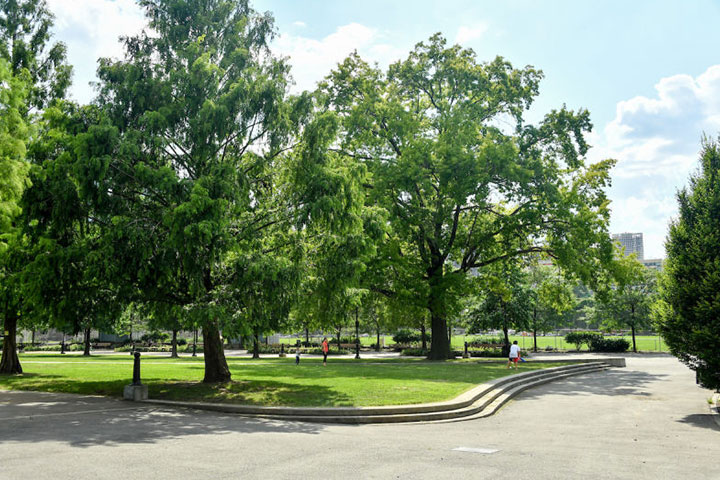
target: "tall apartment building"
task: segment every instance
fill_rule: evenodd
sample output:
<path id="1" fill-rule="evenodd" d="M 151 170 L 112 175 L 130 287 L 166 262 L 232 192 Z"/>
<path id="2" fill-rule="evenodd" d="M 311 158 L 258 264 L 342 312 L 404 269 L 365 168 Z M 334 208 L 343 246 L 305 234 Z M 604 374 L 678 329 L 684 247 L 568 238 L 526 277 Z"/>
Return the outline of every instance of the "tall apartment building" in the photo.
<path id="1" fill-rule="evenodd" d="M 626 256 L 635 253 L 638 260 L 644 260 L 643 233 L 621 233 L 619 234 L 612 234 L 612 239 L 622 245 Z"/>

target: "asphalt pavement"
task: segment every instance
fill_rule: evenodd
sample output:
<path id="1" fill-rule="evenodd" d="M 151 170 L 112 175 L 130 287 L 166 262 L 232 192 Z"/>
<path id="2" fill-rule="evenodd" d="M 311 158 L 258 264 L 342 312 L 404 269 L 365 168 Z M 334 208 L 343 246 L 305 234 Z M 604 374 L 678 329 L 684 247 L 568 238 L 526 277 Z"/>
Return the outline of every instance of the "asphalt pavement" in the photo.
<path id="1" fill-rule="evenodd" d="M 69 479 L 125 479 L 129 478 L 176 479 L 192 478 L 343 479 L 571 479 L 720 479 L 720 429 L 709 411 L 707 400 L 713 393 L 695 386 L 694 374 L 674 358 L 663 355 L 627 355 L 627 367 L 573 377 L 526 391 L 493 416 L 485 419 L 447 423 L 346 426 L 255 419 L 203 411 L 153 407 L 100 397 L 24 392 L 0 392 L 0 480 L 36 478 Z"/>

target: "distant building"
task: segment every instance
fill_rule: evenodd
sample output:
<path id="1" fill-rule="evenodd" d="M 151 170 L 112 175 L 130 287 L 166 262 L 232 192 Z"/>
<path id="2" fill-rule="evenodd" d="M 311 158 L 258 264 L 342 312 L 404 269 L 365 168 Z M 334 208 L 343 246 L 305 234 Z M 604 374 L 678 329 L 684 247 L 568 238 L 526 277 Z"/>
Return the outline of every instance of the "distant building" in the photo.
<path id="1" fill-rule="evenodd" d="M 624 249 L 625 256 L 628 256 L 634 253 L 638 260 L 642 261 L 644 258 L 643 233 L 621 233 L 619 234 L 612 234 L 612 239 L 620 244 Z"/>
<path id="2" fill-rule="evenodd" d="M 660 271 L 661 269 L 662 271 L 664 259 L 645 259 L 640 262 L 647 268 Z"/>

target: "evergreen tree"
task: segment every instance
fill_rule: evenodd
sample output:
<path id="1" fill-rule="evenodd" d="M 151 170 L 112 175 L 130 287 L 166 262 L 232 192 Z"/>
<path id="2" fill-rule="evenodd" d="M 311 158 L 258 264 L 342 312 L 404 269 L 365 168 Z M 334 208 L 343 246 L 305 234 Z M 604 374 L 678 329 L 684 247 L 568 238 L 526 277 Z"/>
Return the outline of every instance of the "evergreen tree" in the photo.
<path id="1" fill-rule="evenodd" d="M 720 145 L 718 141 L 704 140 L 698 172 L 690 178 L 689 186 L 678 191 L 679 217 L 671 223 L 666 243 L 667 256 L 661 282 L 661 299 L 657 306 L 658 328 L 673 354 L 695 371 L 700 383 L 707 388 L 720 389 L 720 247 L 720 153 Z"/>

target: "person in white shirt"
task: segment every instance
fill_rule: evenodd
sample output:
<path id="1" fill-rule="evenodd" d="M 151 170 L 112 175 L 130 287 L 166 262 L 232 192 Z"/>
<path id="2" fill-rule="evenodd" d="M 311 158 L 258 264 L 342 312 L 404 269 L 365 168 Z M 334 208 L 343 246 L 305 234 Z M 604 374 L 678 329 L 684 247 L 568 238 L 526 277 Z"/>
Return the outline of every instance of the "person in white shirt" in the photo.
<path id="1" fill-rule="evenodd" d="M 510 345 L 509 358 L 507 368 L 510 368 L 514 363 L 514 368 L 517 369 L 518 367 L 518 362 L 520 358 L 520 348 L 515 340 L 511 346 Z"/>

